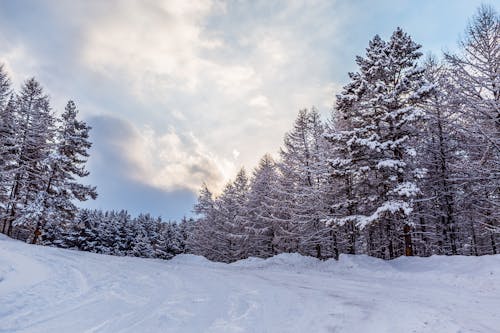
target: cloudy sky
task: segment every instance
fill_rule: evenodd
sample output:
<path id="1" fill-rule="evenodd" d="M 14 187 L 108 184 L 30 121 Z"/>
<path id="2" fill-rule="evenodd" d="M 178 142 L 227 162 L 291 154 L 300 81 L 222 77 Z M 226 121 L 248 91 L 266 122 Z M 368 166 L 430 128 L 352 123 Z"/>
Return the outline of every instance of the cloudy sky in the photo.
<path id="1" fill-rule="evenodd" d="M 368 41 L 377 33 L 386 39 L 398 25 L 412 35 L 427 51 L 439 55 L 444 50 L 453 50 L 470 17 L 481 2 L 472 0 L 435 1 L 425 0 L 282 1 L 154 0 L 149 1 L 105 0 L 0 1 L 0 62 L 5 64 L 17 88 L 27 78 L 35 76 L 45 88 L 56 112 L 63 109 L 68 98 L 75 100 L 84 119 L 92 125 L 92 148 L 89 168 L 92 174 L 85 180 L 98 186 L 99 198 L 86 207 L 110 209 L 127 208 L 131 213 L 148 212 L 173 220 L 190 213 L 198 189 L 204 181 L 216 191 L 243 166 L 251 170 L 263 154 L 276 152 L 300 108 L 315 106 L 326 116 L 331 110 L 335 94 L 347 81 L 347 72 L 355 70 L 354 57 L 363 53 Z"/>

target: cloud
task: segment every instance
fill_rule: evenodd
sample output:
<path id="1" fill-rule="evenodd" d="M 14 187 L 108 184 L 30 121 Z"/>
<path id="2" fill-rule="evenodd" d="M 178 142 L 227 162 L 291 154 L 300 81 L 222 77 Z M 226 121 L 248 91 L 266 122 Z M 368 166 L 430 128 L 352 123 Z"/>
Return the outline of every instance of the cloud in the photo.
<path id="1" fill-rule="evenodd" d="M 198 190 L 203 182 L 214 188 L 219 188 L 227 177 L 233 173 L 236 169 L 232 159 L 221 158 L 207 150 L 201 142 L 191 133 L 178 133 L 174 128 L 170 128 L 167 132 L 158 134 L 150 127 L 139 128 L 126 120 L 111 116 L 101 116 L 90 117 L 89 122 L 93 126 L 92 135 L 94 146 L 89 163 L 96 169 L 95 164 L 103 168 L 116 167 L 115 172 L 120 173 L 122 177 L 159 189 L 167 191 L 176 190 L 188 190 L 194 192 Z"/>
<path id="2" fill-rule="evenodd" d="M 111 1 L 113 9 L 109 11 L 89 4 L 82 10 L 94 16 L 94 20 L 84 23 L 83 31 L 82 61 L 92 70 L 109 77 L 127 77 L 131 86 L 131 91 L 138 96 L 147 98 L 151 90 L 166 89 L 172 88 L 191 91 L 196 89 L 199 83 L 197 74 L 206 64 L 199 54 L 203 51 L 221 47 L 222 42 L 215 38 L 207 38 L 203 35 L 202 20 L 218 7 L 210 1 L 204 0 L 180 1 Z"/>
<path id="3" fill-rule="evenodd" d="M 137 140 L 137 130 L 128 122 L 112 116 L 99 116 L 88 119 L 93 128 L 90 135 L 94 144 L 92 148 L 88 166 L 92 173 L 84 182 L 96 185 L 99 195 L 97 200 L 84 202 L 82 206 L 86 208 L 110 210 L 111 209 L 119 210 L 124 209 L 135 215 L 146 212 L 172 219 L 179 219 L 185 215 L 190 216 L 193 203 L 197 200 L 195 193 L 190 189 L 167 189 L 155 187 L 135 178 L 134 174 L 141 167 L 136 165 L 136 161 L 128 156 L 128 147 Z"/>
<path id="4" fill-rule="evenodd" d="M 0 43 L 3 47 L 0 56 L 0 64 L 2 64 L 12 80 L 14 80 L 14 86 L 20 86 L 25 79 L 32 76 L 35 68 L 39 65 L 34 57 L 33 58 L 22 44 L 18 44 L 12 45 L 0 35 Z"/>

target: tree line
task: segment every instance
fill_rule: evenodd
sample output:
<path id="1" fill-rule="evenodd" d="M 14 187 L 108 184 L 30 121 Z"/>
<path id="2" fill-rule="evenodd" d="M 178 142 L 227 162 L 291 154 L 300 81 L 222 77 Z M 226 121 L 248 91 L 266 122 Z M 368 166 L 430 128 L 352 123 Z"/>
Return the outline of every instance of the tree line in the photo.
<path id="1" fill-rule="evenodd" d="M 267 257 L 286 252 L 295 252 L 320 258 L 338 258 L 340 254 L 366 254 L 388 260 L 403 255 L 479 255 L 499 253 L 500 249 L 500 46 L 499 16 L 492 7 L 482 6 L 473 18 L 456 54 L 446 53 L 440 60 L 430 56 L 422 60 L 421 46 L 399 27 L 386 41 L 377 35 L 369 42 L 365 55 L 356 57 L 357 71 L 349 74 L 350 80 L 338 95 L 330 116 L 325 122 L 315 108 L 300 110 L 291 130 L 286 134 L 277 159 L 265 154 L 250 176 L 243 168 L 218 196 L 203 184 L 194 210 L 198 217 L 170 224 L 144 213 L 133 219 L 126 211 L 78 210 L 77 202 L 97 198 L 96 187 L 81 184 L 81 179 L 89 174 L 85 167 L 91 145 L 89 137 L 90 126 L 78 118 L 78 110 L 71 100 L 59 117 L 52 111 L 48 97 L 35 79 L 28 79 L 17 93 L 13 91 L 6 71 L 0 65 L 0 232 L 29 242 L 106 254 L 168 259 L 179 253 L 193 253 L 218 261 L 228 262 L 252 256 Z"/>
<path id="2" fill-rule="evenodd" d="M 12 90 L 10 80 L 3 66 L 0 64 L 0 232 L 19 238 L 29 238 L 32 243 L 36 243 L 43 229 L 50 225 L 63 224 L 73 220 L 78 210 L 75 202 L 97 198 L 96 187 L 79 183 L 80 178 L 88 175 L 85 164 L 91 144 L 89 140 L 89 126 L 78 118 L 78 111 L 74 102 L 70 100 L 59 117 L 52 111 L 48 97 L 38 81 L 33 78 L 26 81 L 18 93 Z"/>
<path id="3" fill-rule="evenodd" d="M 214 196 L 206 186 L 202 187 L 195 210 L 199 217 L 194 227 L 190 240 L 192 252 L 214 260 L 228 262 L 252 256 L 266 257 L 285 252 L 296 252 L 321 258 L 338 258 L 340 253 L 363 254 L 389 259 L 404 255 L 479 255 L 500 253 L 500 45 L 499 16 L 491 6 L 481 6 L 469 25 L 457 54 L 445 53 L 442 61 L 430 56 L 422 60 L 421 46 L 399 27 L 387 41 L 377 35 L 369 42 L 365 55 L 356 57 L 357 71 L 349 74 L 350 81 L 336 97 L 335 106 L 328 121 L 322 121 L 317 109 L 300 111 L 290 132 L 285 135 L 283 146 L 276 161 L 269 155 L 264 156 L 250 177 L 243 168 L 218 196 Z"/>
<path id="4" fill-rule="evenodd" d="M 148 214 L 141 214 L 133 218 L 125 211 L 108 211 L 81 209 L 72 223 L 47 226 L 43 231 L 42 244 L 45 245 L 111 255 L 150 258 L 169 259 L 178 254 L 187 252 L 186 242 L 190 227 L 194 221 L 187 219 L 182 219 L 180 223 L 162 221 L 159 217 L 155 218 Z"/>

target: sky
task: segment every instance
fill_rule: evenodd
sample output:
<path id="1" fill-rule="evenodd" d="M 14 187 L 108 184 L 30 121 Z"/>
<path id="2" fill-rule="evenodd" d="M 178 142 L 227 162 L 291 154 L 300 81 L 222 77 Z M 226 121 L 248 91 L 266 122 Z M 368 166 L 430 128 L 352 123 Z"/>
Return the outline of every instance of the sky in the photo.
<path id="1" fill-rule="evenodd" d="M 250 173 L 265 153 L 276 153 L 300 109 L 315 106 L 326 119 L 332 110 L 335 96 L 348 81 L 348 71 L 356 71 L 355 56 L 363 54 L 369 40 L 376 34 L 387 40 L 398 25 L 423 46 L 422 51 L 440 56 L 443 51 L 454 52 L 468 21 L 481 3 L 494 4 L 472 0 L 377 0 L 282 0 L 231 1 L 209 0 L 101 0 L 18 0 L 14 1 L 0 0 L 0 63 L 4 63 L 17 89 L 27 78 L 36 77 L 49 95 L 54 112 L 60 113 L 69 99 L 76 101 L 82 118 L 92 126 L 91 137 L 93 144 L 88 165 L 91 175 L 82 181 L 97 186 L 99 198 L 82 206 L 90 208 L 125 209 L 134 215 L 145 211 L 168 220 L 190 215 L 199 189 L 204 181 L 216 194 L 243 166 Z"/>

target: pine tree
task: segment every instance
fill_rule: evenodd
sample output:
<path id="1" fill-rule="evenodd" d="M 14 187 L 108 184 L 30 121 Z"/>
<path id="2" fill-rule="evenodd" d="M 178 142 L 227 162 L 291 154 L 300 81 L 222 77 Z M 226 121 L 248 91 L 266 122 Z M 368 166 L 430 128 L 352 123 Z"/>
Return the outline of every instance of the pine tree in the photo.
<path id="1" fill-rule="evenodd" d="M 163 259 L 170 259 L 176 255 L 182 253 L 182 236 L 180 232 L 180 229 L 178 224 L 171 222 L 166 223 L 161 223 L 161 230 L 159 234 L 159 241 L 155 249 L 155 257 Z"/>
<path id="2" fill-rule="evenodd" d="M 5 69 L 3 64 L 0 64 L 0 110 L 2 110 L 6 105 L 12 92 L 11 91 L 11 82 L 9 77 Z"/>
<path id="3" fill-rule="evenodd" d="M 85 169 L 86 158 L 89 156 L 87 151 L 92 146 L 88 139 L 90 127 L 84 122 L 77 119 L 78 112 L 74 101 L 69 101 L 61 118 L 61 123 L 57 130 L 57 142 L 55 143 L 54 150 L 47 161 L 49 168 L 45 189 L 40 200 L 43 204 L 42 213 L 38 220 L 37 228 L 43 228 L 47 221 L 51 221 L 51 224 L 63 223 L 74 219 L 77 211 L 75 201 L 83 201 L 97 198 L 97 193 L 95 187 L 87 185 L 80 184 L 77 179 L 88 176 L 89 172 Z M 36 234 L 34 241 L 36 243 Z"/>
<path id="4" fill-rule="evenodd" d="M 321 247 L 328 232 L 324 222 L 326 211 L 322 194 L 326 167 L 324 156 L 324 129 L 318 112 L 314 108 L 310 111 L 306 109 L 300 111 L 295 121 L 293 130 L 285 135 L 284 145 L 280 152 L 281 159 L 277 164 L 280 176 L 274 190 L 277 200 L 276 204 L 282 207 L 281 211 L 276 213 L 275 218 L 277 247 L 279 252 L 289 252 L 300 251 L 305 254 L 321 257 Z"/>
<path id="5" fill-rule="evenodd" d="M 130 253 L 135 257 L 150 258 L 154 257 L 154 251 L 149 239 L 148 238 L 145 234 L 141 233 L 140 232 L 134 240 L 134 244 L 132 249 Z"/>
<path id="6" fill-rule="evenodd" d="M 203 184 L 198 197 L 198 200 L 194 207 L 193 211 L 198 217 L 189 236 L 188 245 L 193 253 L 204 256 L 208 258 L 214 258 L 218 256 L 219 250 L 218 248 L 219 244 L 215 239 L 217 229 L 215 204 L 212 192 L 208 188 L 206 184 Z"/>
<path id="7" fill-rule="evenodd" d="M 180 222 L 179 225 L 179 231 L 181 238 L 181 253 L 190 253 L 193 251 L 190 247 L 190 237 L 193 232 L 195 225 L 195 221 L 193 218 L 189 218 L 183 217 Z"/>
<path id="8" fill-rule="evenodd" d="M 335 258 L 340 253 L 356 254 L 361 246 L 360 241 L 360 232 L 357 224 L 356 213 L 360 198 L 354 195 L 354 183 L 359 166 L 352 161 L 362 162 L 364 157 L 359 149 L 352 149 L 349 145 L 343 144 L 349 140 L 352 133 L 350 130 L 353 126 L 350 122 L 351 119 L 344 113 L 334 112 L 325 133 L 325 137 L 330 143 L 327 148 L 328 150 L 326 160 L 328 164 L 329 176 L 325 184 L 325 203 L 328 208 L 329 206 L 327 223 L 331 229 L 332 239 L 336 253 Z"/>
<path id="9" fill-rule="evenodd" d="M 12 180 L 12 170 L 14 166 L 12 162 L 16 154 L 16 137 L 17 133 L 16 129 L 15 108 L 15 100 L 13 95 L 8 96 L 11 95 L 10 80 L 2 65 L 0 65 L 0 221 L 3 222 L 0 229 L 0 232 L 6 233 L 7 225 L 6 220 L 7 204 L 9 196 L 9 190 Z"/>
<path id="10" fill-rule="evenodd" d="M 499 16 L 491 6 L 481 6 L 466 30 L 466 37 L 460 42 L 461 53 L 444 55 L 451 68 L 451 77 L 455 86 L 453 93 L 457 104 L 461 105 L 460 116 L 462 123 L 461 131 L 464 138 L 465 152 L 467 158 L 461 169 L 464 176 L 461 180 L 464 184 L 464 195 L 460 200 L 470 222 L 469 232 L 472 236 L 471 243 L 472 254 L 491 253 L 498 253 L 500 226 L 500 208 L 499 203 L 500 199 L 500 78 L 499 74 L 500 58 L 500 24 Z"/>
<path id="11" fill-rule="evenodd" d="M 222 241 L 222 245 L 223 261 L 233 261 L 247 257 L 248 239 L 245 228 L 246 205 L 248 189 L 248 178 L 244 169 L 241 169 L 232 183 L 227 184 L 222 194 L 216 199 L 215 204 L 217 215 L 217 228 L 216 232 L 220 235 L 218 239 Z"/>
<path id="12" fill-rule="evenodd" d="M 125 209 L 118 212 L 112 212 L 110 217 L 115 227 L 113 231 L 112 238 L 112 254 L 120 256 L 125 256 L 133 250 L 138 235 L 143 235 L 147 240 L 147 236 L 142 226 L 137 224 L 136 222 Z"/>
<path id="13" fill-rule="evenodd" d="M 221 195 L 214 199 L 211 193 L 205 185 L 203 186 L 197 203 L 194 208 L 194 212 L 200 217 L 196 223 L 192 235 L 190 236 L 189 245 L 193 249 L 194 253 L 203 255 L 209 259 L 214 260 L 228 262 L 240 259 L 248 256 L 249 240 L 245 230 L 246 205 L 248 192 L 248 180 L 245 170 L 241 169 L 233 182 L 228 183 L 225 187 Z"/>
<path id="14" fill-rule="evenodd" d="M 378 234 L 383 233 L 384 238 L 379 251 L 381 256 L 393 258 L 399 255 L 401 247 L 406 255 L 412 255 L 411 228 L 410 214 L 413 210 L 413 198 L 419 193 L 418 184 L 419 171 L 414 164 L 416 129 L 424 113 L 418 105 L 430 91 L 423 78 L 423 69 L 417 67 L 416 62 L 421 55 L 419 51 L 420 45 L 414 43 L 408 35 L 398 28 L 387 43 L 377 36 L 370 41 L 365 58 L 357 57 L 359 72 L 350 74 L 352 82 L 345 87 L 343 93 L 337 97 L 336 111 L 345 123 L 338 125 L 341 129 L 335 144 L 347 146 L 347 155 L 336 161 L 336 168 L 346 167 L 343 174 L 350 173 L 344 178 L 353 182 L 348 186 L 351 197 L 358 201 L 354 204 L 346 204 L 354 212 L 337 220 L 340 224 L 351 221 L 361 228 L 367 227 L 376 228 Z"/>
<path id="15" fill-rule="evenodd" d="M 271 156 L 266 154 L 260 161 L 258 167 L 254 170 L 250 185 L 246 207 L 246 214 L 245 229 L 249 238 L 248 247 L 248 256 L 269 257 L 276 254 L 275 249 L 275 206 L 278 202 L 278 198 L 274 197 L 278 179 L 278 175 L 275 163 Z"/>
<path id="16" fill-rule="evenodd" d="M 42 206 L 39 201 L 43 199 L 41 194 L 45 189 L 48 171 L 47 162 L 50 156 L 54 135 L 54 118 L 51 112 L 48 99 L 39 83 L 34 79 L 30 79 L 24 84 L 16 101 L 15 110 L 17 137 L 14 148 L 16 153 L 11 162 L 13 167 L 12 183 L 8 190 L 9 194 L 4 222 L 7 227 L 7 234 L 11 234 L 13 226 L 21 225 L 33 228 L 34 221 L 38 220 L 41 215 Z"/>
<path id="17" fill-rule="evenodd" d="M 453 180 L 459 177 L 458 166 L 464 161 L 460 153 L 462 144 L 457 131 L 457 122 L 459 118 L 457 113 L 458 107 L 449 94 L 453 89 L 449 70 L 445 65 L 439 64 L 434 57 L 429 57 L 425 64 L 425 77 L 427 81 L 432 83 L 435 87 L 424 105 L 425 119 L 420 136 L 418 148 L 418 164 L 426 173 L 420 184 L 421 192 L 416 204 L 416 215 L 418 219 L 416 237 L 416 250 L 419 255 L 446 254 L 459 254 L 460 235 L 459 224 L 461 218 L 458 214 L 456 195 L 459 191 L 457 183 Z"/>

